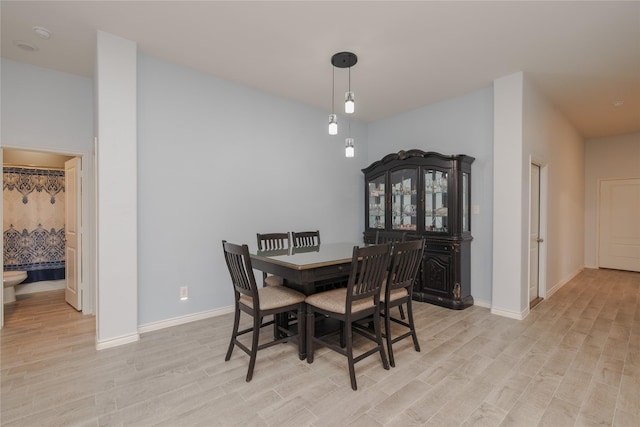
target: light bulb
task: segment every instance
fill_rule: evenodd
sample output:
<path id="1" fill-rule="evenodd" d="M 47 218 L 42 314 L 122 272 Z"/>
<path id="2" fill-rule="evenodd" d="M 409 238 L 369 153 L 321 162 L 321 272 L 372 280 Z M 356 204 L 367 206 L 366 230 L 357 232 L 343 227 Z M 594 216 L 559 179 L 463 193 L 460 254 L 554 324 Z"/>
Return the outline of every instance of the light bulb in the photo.
<path id="1" fill-rule="evenodd" d="M 345 113 L 349 114 L 354 113 L 355 107 L 355 100 L 354 93 L 350 91 L 345 93 Z"/>
<path id="2" fill-rule="evenodd" d="M 329 116 L 329 120 L 328 131 L 330 135 L 337 135 L 338 131 L 337 115 L 335 114 L 330 114 Z"/>
<path id="3" fill-rule="evenodd" d="M 355 152 L 354 147 L 354 138 L 346 138 L 345 149 L 345 156 L 349 158 L 354 156 Z"/>

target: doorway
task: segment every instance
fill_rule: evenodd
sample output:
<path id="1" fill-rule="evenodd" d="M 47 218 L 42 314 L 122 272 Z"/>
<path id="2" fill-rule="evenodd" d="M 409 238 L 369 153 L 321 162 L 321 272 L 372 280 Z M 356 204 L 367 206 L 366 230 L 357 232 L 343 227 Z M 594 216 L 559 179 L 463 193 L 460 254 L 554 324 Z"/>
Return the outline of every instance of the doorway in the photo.
<path id="1" fill-rule="evenodd" d="M 640 221 L 640 178 L 632 178 L 630 179 L 618 179 L 604 180 L 600 182 L 598 206 L 599 218 L 598 225 L 599 235 L 599 243 L 598 247 L 600 268 L 606 268 L 640 272 Z"/>
<path id="2" fill-rule="evenodd" d="M 82 241 L 87 229 L 83 230 L 82 223 L 86 221 L 87 215 L 82 213 L 84 206 L 88 206 L 90 196 L 77 191 L 71 212 L 78 213 L 72 216 L 74 224 L 69 225 L 68 210 L 68 192 L 63 190 L 53 195 L 54 190 L 42 191 L 36 189 L 30 194 L 26 194 L 24 198 L 34 197 L 39 192 L 47 192 L 46 197 L 51 197 L 50 206 L 57 204 L 65 206 L 61 219 L 55 219 L 62 224 L 54 227 L 43 226 L 43 230 L 47 233 L 51 234 L 55 233 L 57 238 L 62 241 L 62 246 L 58 248 L 59 242 L 47 249 L 53 252 L 61 250 L 65 255 L 60 266 L 55 262 L 46 267 L 61 267 L 50 277 L 50 271 L 29 273 L 32 277 L 32 283 L 21 284 L 19 294 L 26 298 L 43 291 L 54 291 L 68 287 L 67 277 L 70 277 L 68 270 L 69 263 L 65 261 L 68 255 L 65 240 L 66 234 L 64 230 L 69 229 L 76 231 L 77 240 Z M 65 175 L 65 161 L 75 158 L 76 166 L 84 156 L 75 154 L 34 151 L 9 148 L 2 148 L 0 159 L 3 165 L 3 173 L 10 168 L 23 172 L 25 176 L 29 176 L 28 170 L 39 171 L 54 171 L 51 173 Z M 70 262 L 79 273 L 70 276 L 75 279 L 74 283 L 80 291 L 87 289 L 86 295 L 80 294 L 79 301 L 74 301 L 75 308 L 81 308 L 82 314 L 93 314 L 93 306 L 92 299 L 93 291 L 87 280 L 83 281 L 82 274 L 83 264 L 86 271 L 92 271 L 91 265 L 84 262 L 78 257 L 78 262 Z M 79 190 L 84 171 L 80 170 L 73 180 Z M 8 209 L 3 200 L 3 231 L 6 231 L 8 224 L 5 217 Z M 4 301 L 0 301 L 0 312 L 3 326 L 5 313 Z M 80 249 L 81 255 L 86 255 L 86 250 Z M 3 251 L 3 271 L 6 258 Z M 51 177 L 41 179 L 50 182 Z M 52 242 L 57 240 L 50 236 Z M 82 304 L 85 300 L 90 303 Z M 24 194 L 30 190 L 23 190 Z M 87 263 L 91 259 L 86 257 Z M 60 269 L 63 273 L 58 273 Z"/>
<path id="3" fill-rule="evenodd" d="M 546 169 L 539 164 L 532 162 L 530 165 L 530 203 L 529 246 L 529 280 L 528 293 L 529 309 L 531 309 L 543 300 L 545 287 L 546 267 L 544 245 L 544 231 L 546 228 L 545 204 L 546 196 Z"/>

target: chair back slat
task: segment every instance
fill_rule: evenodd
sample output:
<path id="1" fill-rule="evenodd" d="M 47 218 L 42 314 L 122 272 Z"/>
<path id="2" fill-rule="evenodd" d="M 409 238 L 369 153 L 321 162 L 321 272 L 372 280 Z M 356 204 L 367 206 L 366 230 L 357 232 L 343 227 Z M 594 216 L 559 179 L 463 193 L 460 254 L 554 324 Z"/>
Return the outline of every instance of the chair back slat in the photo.
<path id="1" fill-rule="evenodd" d="M 319 231 L 308 231 L 304 232 L 291 232 L 292 238 L 292 242 L 294 247 L 301 247 L 316 246 L 320 245 L 320 236 Z"/>
<path id="2" fill-rule="evenodd" d="M 257 233 L 257 238 L 258 250 L 277 250 L 288 249 L 291 245 L 291 240 L 290 236 L 288 232 L 284 233 Z"/>
<path id="3" fill-rule="evenodd" d="M 389 265 L 391 247 L 390 243 L 365 247 L 354 247 L 352 262 L 352 267 L 347 287 L 347 310 L 352 302 L 357 300 L 375 296 L 377 305 L 379 298 L 379 293 Z"/>
<path id="4" fill-rule="evenodd" d="M 406 288 L 411 291 L 416 276 L 419 269 L 423 254 L 424 248 L 424 240 L 414 240 L 406 242 L 395 243 L 392 250 L 391 266 L 388 274 L 386 291 L 388 295 L 393 289 Z"/>
<path id="5" fill-rule="evenodd" d="M 231 278 L 237 298 L 239 298 L 239 294 L 243 294 L 254 298 L 254 304 L 257 300 L 257 287 L 250 259 L 249 251 L 247 245 L 236 245 L 223 240 L 222 242 L 225 259 Z"/>

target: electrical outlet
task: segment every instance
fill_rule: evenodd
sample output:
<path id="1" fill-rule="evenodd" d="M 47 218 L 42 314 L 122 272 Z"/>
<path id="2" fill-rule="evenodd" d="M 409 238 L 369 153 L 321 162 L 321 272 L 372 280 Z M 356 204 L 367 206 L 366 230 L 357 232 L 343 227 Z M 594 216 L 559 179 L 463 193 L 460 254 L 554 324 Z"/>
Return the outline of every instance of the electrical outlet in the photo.
<path id="1" fill-rule="evenodd" d="M 180 300 L 187 300 L 188 298 L 188 288 L 187 286 L 183 286 L 181 287 L 180 288 Z"/>

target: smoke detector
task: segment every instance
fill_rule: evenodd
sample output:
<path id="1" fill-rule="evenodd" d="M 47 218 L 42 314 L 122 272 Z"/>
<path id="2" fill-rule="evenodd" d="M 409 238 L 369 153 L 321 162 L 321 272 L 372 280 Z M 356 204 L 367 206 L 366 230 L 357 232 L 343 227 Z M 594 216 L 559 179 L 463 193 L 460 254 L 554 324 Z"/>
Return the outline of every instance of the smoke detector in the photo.
<path id="1" fill-rule="evenodd" d="M 26 41 L 20 40 L 14 40 L 13 42 L 15 46 L 25 51 L 32 52 L 38 51 L 38 47 L 35 45 Z"/>
<path id="2" fill-rule="evenodd" d="M 31 29 L 41 38 L 47 40 L 51 37 L 51 31 L 46 28 L 39 26 L 35 26 Z"/>

